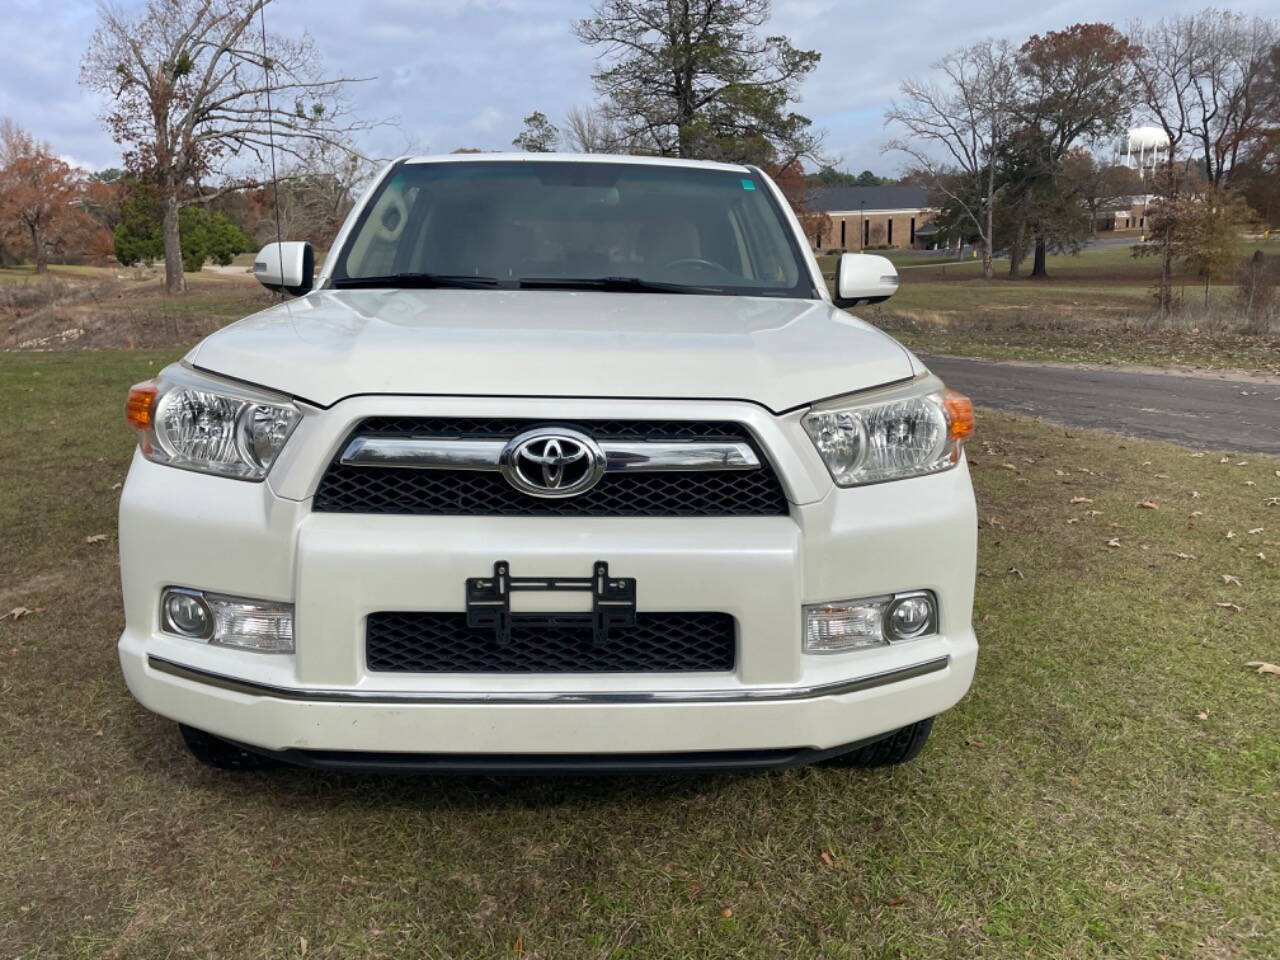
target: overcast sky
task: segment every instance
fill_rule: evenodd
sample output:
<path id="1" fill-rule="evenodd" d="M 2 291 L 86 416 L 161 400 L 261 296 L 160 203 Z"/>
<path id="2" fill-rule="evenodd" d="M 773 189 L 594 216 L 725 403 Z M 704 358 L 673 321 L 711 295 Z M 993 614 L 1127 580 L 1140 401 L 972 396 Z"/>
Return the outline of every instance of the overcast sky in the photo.
<path id="1" fill-rule="evenodd" d="M 411 145 L 417 152 L 447 152 L 458 147 L 507 150 L 525 114 L 539 108 L 557 123 L 571 106 L 591 103 L 593 54 L 570 34 L 570 23 L 589 12 L 590 0 L 278 0 L 266 9 L 268 29 L 283 34 L 310 31 L 329 71 L 377 78 L 355 89 L 356 105 L 365 117 L 398 117 L 400 128 L 380 130 L 363 144 L 374 156 L 395 156 Z M 899 172 L 901 158 L 882 155 L 884 110 L 902 77 L 928 71 L 932 62 L 950 50 L 989 35 L 1020 42 L 1031 34 L 1083 21 L 1108 20 L 1121 26 L 1136 17 L 1151 18 L 1201 8 L 1205 0 L 1073 0 L 1069 2 L 1019 2 L 1008 0 L 933 0 L 871 3 L 848 0 L 775 0 L 770 30 L 788 35 L 796 46 L 821 51 L 822 62 L 805 84 L 799 109 L 825 131 L 828 153 L 852 171 Z M 119 152 L 96 119 L 102 105 L 78 87 L 78 63 L 98 19 L 95 0 L 3 0 L 0 27 L 6 54 L 0 58 L 0 112 L 51 143 L 57 153 L 93 169 L 119 164 Z M 1276 15 L 1280 0 L 1226 4 L 1240 12 Z M 125 7 L 142 6 L 141 0 L 117 0 Z"/>

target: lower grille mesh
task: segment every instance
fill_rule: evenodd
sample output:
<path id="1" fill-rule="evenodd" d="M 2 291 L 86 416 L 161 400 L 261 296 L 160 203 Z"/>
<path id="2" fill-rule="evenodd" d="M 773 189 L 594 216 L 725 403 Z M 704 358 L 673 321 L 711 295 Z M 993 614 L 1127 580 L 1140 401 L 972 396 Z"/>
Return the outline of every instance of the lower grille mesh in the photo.
<path id="1" fill-rule="evenodd" d="M 570 673 L 730 671 L 734 667 L 736 642 L 734 618 L 726 613 L 638 613 L 636 626 L 611 630 L 606 642 L 593 647 L 590 628 L 513 625 L 511 644 L 499 647 L 491 631 L 467 627 L 464 613 L 378 612 L 367 617 L 366 650 L 368 668 L 375 672 L 450 673 Z"/>

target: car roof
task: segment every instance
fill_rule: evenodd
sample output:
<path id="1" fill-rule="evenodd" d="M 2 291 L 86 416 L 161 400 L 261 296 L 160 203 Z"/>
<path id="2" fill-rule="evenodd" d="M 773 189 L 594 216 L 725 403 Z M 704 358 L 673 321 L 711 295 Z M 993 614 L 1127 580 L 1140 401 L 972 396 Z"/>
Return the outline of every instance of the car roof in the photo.
<path id="1" fill-rule="evenodd" d="M 613 164 L 631 164 L 712 169 L 739 173 L 748 172 L 749 168 L 743 165 L 681 158 L 639 155 L 502 152 L 488 153 L 457 153 L 400 157 L 399 161 L 412 164 L 455 162 L 469 163 L 474 162 L 567 162 Z"/>

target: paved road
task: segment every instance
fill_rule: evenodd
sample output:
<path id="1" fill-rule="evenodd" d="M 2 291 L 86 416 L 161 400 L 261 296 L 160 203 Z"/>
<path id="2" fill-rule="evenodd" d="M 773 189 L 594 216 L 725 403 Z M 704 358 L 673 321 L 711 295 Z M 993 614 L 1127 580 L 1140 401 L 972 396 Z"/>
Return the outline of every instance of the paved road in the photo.
<path id="1" fill-rule="evenodd" d="M 1106 429 L 1130 435 L 1163 439 L 1198 448 L 1238 450 L 1280 455 L 1280 384 L 1198 377 L 1011 363 L 998 363 L 946 357 L 922 357 L 929 367 L 951 386 L 969 395 L 978 404 L 1076 426 Z"/>

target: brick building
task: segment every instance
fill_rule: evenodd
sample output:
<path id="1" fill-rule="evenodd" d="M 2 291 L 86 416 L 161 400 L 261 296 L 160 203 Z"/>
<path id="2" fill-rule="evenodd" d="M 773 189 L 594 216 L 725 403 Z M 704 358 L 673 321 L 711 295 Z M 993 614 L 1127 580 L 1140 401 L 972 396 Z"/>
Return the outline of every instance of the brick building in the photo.
<path id="1" fill-rule="evenodd" d="M 930 225 L 938 210 L 929 204 L 930 191 L 921 186 L 837 187 L 815 188 L 805 197 L 808 210 L 826 213 L 831 224 L 820 235 L 809 238 L 818 250 L 834 249 L 853 251 L 866 249 L 901 248 L 927 249 L 935 243 L 936 229 Z"/>

